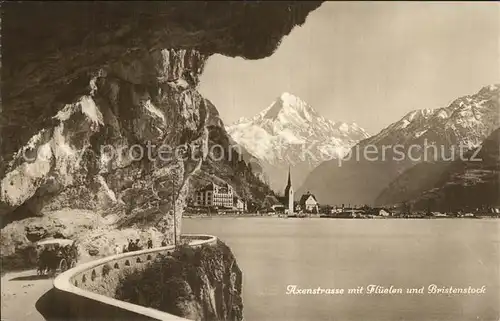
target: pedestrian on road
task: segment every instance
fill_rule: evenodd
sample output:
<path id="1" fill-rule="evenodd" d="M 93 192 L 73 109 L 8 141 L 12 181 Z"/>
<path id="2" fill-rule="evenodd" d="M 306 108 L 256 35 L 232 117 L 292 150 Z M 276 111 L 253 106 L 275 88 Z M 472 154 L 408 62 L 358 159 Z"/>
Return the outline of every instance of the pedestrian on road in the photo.
<path id="1" fill-rule="evenodd" d="M 153 247 L 153 243 L 151 239 L 152 238 L 149 238 L 147 243 L 148 249 L 154 248 Z"/>
<path id="2" fill-rule="evenodd" d="M 128 251 L 130 252 L 135 251 L 135 244 L 134 244 L 132 239 L 130 239 L 128 245 Z"/>
<path id="3" fill-rule="evenodd" d="M 140 244 L 140 239 L 136 239 L 135 244 L 134 243 L 135 250 L 141 250 L 142 248 L 142 246 Z"/>

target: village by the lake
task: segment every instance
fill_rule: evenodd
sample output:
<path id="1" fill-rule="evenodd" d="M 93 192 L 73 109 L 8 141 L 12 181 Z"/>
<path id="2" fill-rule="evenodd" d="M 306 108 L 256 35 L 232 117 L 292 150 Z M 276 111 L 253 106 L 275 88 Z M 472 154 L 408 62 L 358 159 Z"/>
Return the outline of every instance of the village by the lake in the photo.
<path id="1" fill-rule="evenodd" d="M 406 203 L 385 207 L 376 207 L 363 204 L 329 204 L 326 199 L 322 204 L 311 191 L 301 195 L 297 201 L 292 182 L 292 178 L 289 172 L 285 190 L 282 195 L 267 197 L 263 205 L 257 206 L 238 196 L 230 184 L 220 185 L 211 183 L 195 191 L 188 200 L 183 215 L 187 217 L 211 217 L 215 216 L 228 217 L 257 217 L 304 218 L 373 219 L 420 219 L 443 218 L 500 218 L 500 206 L 485 206 L 473 208 L 469 207 L 447 211 L 439 211 L 433 210 L 431 201 L 426 210 L 413 211 L 410 204 Z"/>

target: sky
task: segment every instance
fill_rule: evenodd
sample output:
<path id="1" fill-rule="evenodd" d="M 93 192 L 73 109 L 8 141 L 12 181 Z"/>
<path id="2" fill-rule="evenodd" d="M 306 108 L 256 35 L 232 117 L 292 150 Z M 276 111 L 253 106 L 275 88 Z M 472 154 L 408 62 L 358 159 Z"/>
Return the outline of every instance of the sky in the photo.
<path id="1" fill-rule="evenodd" d="M 326 2 L 308 16 L 303 26 L 294 28 L 271 57 L 259 60 L 247 60 L 216 55 L 210 57 L 201 78 L 200 92 L 215 104 L 225 124 L 230 124 L 241 117 L 251 117 L 267 107 L 284 92 L 289 92 L 300 97 L 326 118 L 336 121 L 355 122 L 370 133 L 375 134 L 413 109 L 436 108 L 446 106 L 458 97 L 476 93 L 484 86 L 500 82 L 500 4 L 493 2 L 476 3 L 472 2 L 441 3 L 407 2 Z"/>

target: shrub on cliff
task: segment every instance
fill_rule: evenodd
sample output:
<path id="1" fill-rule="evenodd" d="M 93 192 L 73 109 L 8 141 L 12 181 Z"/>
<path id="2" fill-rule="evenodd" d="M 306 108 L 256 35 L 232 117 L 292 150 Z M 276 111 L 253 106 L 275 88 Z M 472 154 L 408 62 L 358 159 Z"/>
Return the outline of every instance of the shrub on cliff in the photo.
<path id="1" fill-rule="evenodd" d="M 241 297 L 242 277 L 241 272 L 230 249 L 223 243 L 219 241 L 215 246 L 204 246 L 194 249 L 188 246 L 181 246 L 170 256 L 166 256 L 158 260 L 144 270 L 134 271 L 121 279 L 115 294 L 117 299 L 149 307 L 194 320 L 242 320 L 242 301 Z"/>

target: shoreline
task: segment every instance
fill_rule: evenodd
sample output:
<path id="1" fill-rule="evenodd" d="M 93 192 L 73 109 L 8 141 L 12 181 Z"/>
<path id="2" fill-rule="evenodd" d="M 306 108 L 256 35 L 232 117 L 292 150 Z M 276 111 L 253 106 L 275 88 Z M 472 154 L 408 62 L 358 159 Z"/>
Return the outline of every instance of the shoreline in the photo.
<path id="1" fill-rule="evenodd" d="M 452 216 L 444 217 L 371 217 L 358 218 L 350 217 L 323 217 L 319 216 L 305 217 L 285 217 L 274 215 L 249 214 L 239 215 L 217 215 L 197 214 L 195 215 L 183 215 L 183 218 L 195 219 L 196 218 L 204 218 L 208 219 L 213 218 L 265 218 L 296 219 L 328 219 L 351 220 L 415 220 L 419 220 L 448 219 L 446 220 L 453 219 L 500 219 L 500 217 L 490 216 L 461 217 L 450 217 Z"/>

